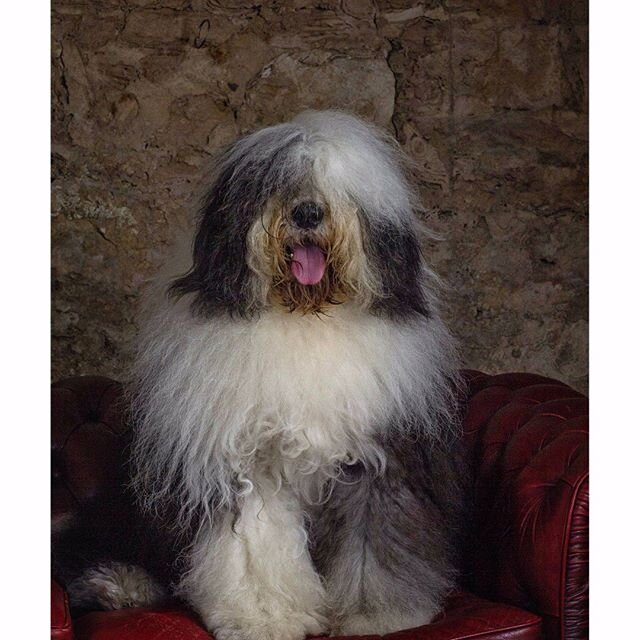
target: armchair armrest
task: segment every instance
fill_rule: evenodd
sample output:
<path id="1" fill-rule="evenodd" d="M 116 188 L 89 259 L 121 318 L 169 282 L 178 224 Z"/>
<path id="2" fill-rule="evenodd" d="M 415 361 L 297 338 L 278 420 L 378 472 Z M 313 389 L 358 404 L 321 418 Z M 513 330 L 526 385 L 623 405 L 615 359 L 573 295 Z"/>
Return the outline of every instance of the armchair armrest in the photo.
<path id="1" fill-rule="evenodd" d="M 68 600 L 65 592 L 59 584 L 54 580 L 52 580 L 51 589 L 51 640 L 73 640 L 73 632 Z"/>
<path id="2" fill-rule="evenodd" d="M 464 421 L 465 435 L 471 452 L 475 494 L 474 537 L 470 558 L 473 589 L 481 595 L 532 610 L 543 617 L 545 638 L 569 640 L 588 636 L 588 402 L 586 397 L 561 383 L 547 378 L 525 374 L 487 375 L 469 370 L 465 374 L 469 389 L 467 410 Z"/>
<path id="3" fill-rule="evenodd" d="M 122 483 L 122 453 L 127 429 L 121 384 L 108 378 L 96 376 L 84 376 L 62 380 L 52 385 L 51 449 L 52 465 L 52 528 L 54 532 L 64 529 L 73 518 L 82 504 L 106 493 Z"/>

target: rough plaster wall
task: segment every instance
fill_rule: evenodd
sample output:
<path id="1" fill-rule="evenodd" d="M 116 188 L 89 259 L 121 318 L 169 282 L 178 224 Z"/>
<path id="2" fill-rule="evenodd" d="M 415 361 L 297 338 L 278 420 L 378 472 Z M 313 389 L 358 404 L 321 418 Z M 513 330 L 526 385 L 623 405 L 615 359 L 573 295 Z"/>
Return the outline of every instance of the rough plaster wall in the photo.
<path id="1" fill-rule="evenodd" d="M 554 376 L 585 390 L 587 378 L 587 0 L 510 0 L 273 2 L 216 0 L 54 0 L 52 17 L 53 87 L 53 377 L 95 372 L 122 378 L 127 362 L 127 341 L 135 334 L 134 310 L 141 286 L 187 216 L 211 151 L 242 133 L 286 119 L 305 108 L 345 107 L 392 130 L 416 165 L 415 176 L 429 213 L 429 224 L 446 238 L 426 248 L 434 266 L 450 282 L 450 320 L 461 342 L 466 365 L 492 372 L 524 369 Z"/>

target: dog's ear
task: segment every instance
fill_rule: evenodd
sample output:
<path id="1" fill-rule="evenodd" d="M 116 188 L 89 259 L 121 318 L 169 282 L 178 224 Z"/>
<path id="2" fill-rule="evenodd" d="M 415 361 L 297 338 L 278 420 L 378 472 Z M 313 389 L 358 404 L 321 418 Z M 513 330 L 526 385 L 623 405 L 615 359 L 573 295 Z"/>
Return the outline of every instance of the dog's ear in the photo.
<path id="1" fill-rule="evenodd" d="M 399 225 L 384 220 L 384 216 L 373 216 L 361 215 L 364 234 L 364 247 L 369 261 L 376 274 L 381 290 L 373 304 L 373 309 L 395 317 L 409 316 L 416 313 L 427 318 L 430 314 L 429 306 L 424 287 L 424 272 L 425 266 L 417 233 L 411 226 Z"/>
<path id="2" fill-rule="evenodd" d="M 255 212 L 249 210 L 247 201 L 238 200 L 241 190 L 239 183 L 243 181 L 243 176 L 234 176 L 234 166 L 221 164 L 220 170 L 206 196 L 200 212 L 198 228 L 193 245 L 193 264 L 189 272 L 175 280 L 170 287 L 170 294 L 178 296 L 194 292 L 193 310 L 201 315 L 211 315 L 220 310 L 243 314 L 247 304 L 246 290 L 248 285 L 249 273 L 245 255 L 245 240 Z"/>
<path id="3" fill-rule="evenodd" d="M 221 153 L 214 170 L 215 180 L 205 198 L 200 213 L 199 223 L 193 247 L 193 265 L 189 272 L 174 281 L 169 293 L 178 296 L 194 292 L 193 311 L 201 315 L 210 316 L 222 311 L 235 315 L 245 316 L 251 314 L 250 280 L 251 276 L 246 257 L 246 239 L 253 222 L 261 215 L 268 200 L 273 194 L 286 192 L 288 186 L 300 180 L 300 168 L 291 152 L 302 136 L 300 130 L 290 125 L 277 125 L 241 139 Z"/>

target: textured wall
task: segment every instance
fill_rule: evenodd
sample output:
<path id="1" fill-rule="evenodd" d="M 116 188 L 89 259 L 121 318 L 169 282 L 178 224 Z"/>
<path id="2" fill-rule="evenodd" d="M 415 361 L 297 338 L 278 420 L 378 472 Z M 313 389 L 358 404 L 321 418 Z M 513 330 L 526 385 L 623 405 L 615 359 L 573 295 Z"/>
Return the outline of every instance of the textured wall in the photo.
<path id="1" fill-rule="evenodd" d="M 121 377 L 127 362 L 127 341 L 135 334 L 134 312 L 140 288 L 192 206 L 193 194 L 211 151 L 242 133 L 289 118 L 304 108 L 345 107 L 392 130 L 416 164 L 415 176 L 429 213 L 429 222 L 446 240 L 427 248 L 434 266 L 450 282 L 450 320 L 461 341 L 466 365 L 490 371 L 525 370 L 550 374 L 585 390 L 587 382 L 587 0 L 462 0 L 417 2 L 357 0 L 267 2 L 219 0 L 54 0 L 52 17 L 53 97 L 53 377 L 92 372 Z"/>

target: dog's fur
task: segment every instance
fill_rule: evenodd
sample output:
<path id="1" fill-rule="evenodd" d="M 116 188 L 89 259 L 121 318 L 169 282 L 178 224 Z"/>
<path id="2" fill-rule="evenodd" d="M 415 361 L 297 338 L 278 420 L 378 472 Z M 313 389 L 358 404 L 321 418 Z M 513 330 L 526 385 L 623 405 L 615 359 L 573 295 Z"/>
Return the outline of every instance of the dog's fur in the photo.
<path id="1" fill-rule="evenodd" d="M 132 455 L 134 488 L 141 505 L 185 541 L 179 580 L 173 589 L 194 607 L 219 640 L 294 640 L 328 631 L 341 634 L 384 633 L 431 622 L 455 581 L 457 537 L 462 529 L 463 481 L 458 450 L 459 430 L 455 404 L 456 362 L 453 341 L 439 315 L 435 277 L 423 261 L 417 200 L 404 176 L 396 144 L 379 131 L 344 112 L 306 112 L 289 123 L 263 129 L 236 142 L 219 156 L 211 176 L 212 184 L 201 211 L 187 272 L 178 277 L 160 279 L 146 300 L 131 394 L 135 429 Z M 302 284 L 293 274 L 294 247 L 319 247 L 326 263 L 318 284 Z M 325 215 L 317 228 L 300 229 L 290 214 L 300 202 L 316 202 Z"/>

